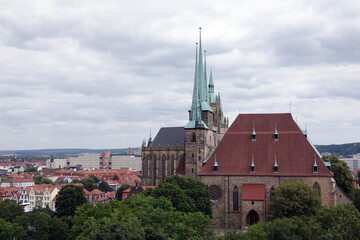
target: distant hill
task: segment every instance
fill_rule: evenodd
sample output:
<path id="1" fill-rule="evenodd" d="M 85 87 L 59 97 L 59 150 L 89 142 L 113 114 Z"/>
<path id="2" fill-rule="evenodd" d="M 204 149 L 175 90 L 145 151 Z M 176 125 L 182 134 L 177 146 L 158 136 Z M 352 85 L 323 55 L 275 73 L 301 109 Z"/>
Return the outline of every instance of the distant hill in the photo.
<path id="1" fill-rule="evenodd" d="M 322 153 L 328 153 L 335 154 L 339 156 L 348 156 L 360 153 L 360 143 L 349 143 L 345 144 L 340 144 L 334 145 L 336 144 L 330 145 L 315 145 L 319 152 Z"/>
<path id="2" fill-rule="evenodd" d="M 6 150 L 0 151 L 0 155 L 8 154 L 15 155 L 19 157 L 44 157 L 53 155 L 55 157 L 59 157 L 73 155 L 78 155 L 84 153 L 101 153 L 104 151 L 109 150 L 114 154 L 126 154 L 126 152 L 127 148 L 122 148 L 120 149 L 50 149 L 28 150 Z M 134 151 L 136 151 L 140 148 L 133 148 Z"/>

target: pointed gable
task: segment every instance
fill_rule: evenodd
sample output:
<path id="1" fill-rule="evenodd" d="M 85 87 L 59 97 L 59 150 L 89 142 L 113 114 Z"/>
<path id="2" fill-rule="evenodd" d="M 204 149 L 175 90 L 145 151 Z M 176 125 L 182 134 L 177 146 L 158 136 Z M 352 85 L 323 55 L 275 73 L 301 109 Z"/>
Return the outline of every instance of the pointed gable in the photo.
<path id="1" fill-rule="evenodd" d="M 198 175 L 249 175 L 252 161 L 252 155 L 254 155 L 254 162 L 256 165 L 256 171 L 250 175 L 306 176 L 333 176 L 327 168 L 316 151 L 292 118 L 291 114 L 287 113 L 283 114 L 240 114 L 229 129 Z M 314 157 L 314 153 L 316 158 L 318 167 L 318 173 L 313 173 Z M 279 138 L 276 142 L 274 139 L 274 124 L 276 123 Z M 256 141 L 252 141 L 253 123 L 256 127 Z M 274 173 L 274 158 L 275 154 L 278 167 L 278 173 Z M 215 162 L 215 156 L 219 166 L 216 172 L 213 171 L 213 166 Z"/>

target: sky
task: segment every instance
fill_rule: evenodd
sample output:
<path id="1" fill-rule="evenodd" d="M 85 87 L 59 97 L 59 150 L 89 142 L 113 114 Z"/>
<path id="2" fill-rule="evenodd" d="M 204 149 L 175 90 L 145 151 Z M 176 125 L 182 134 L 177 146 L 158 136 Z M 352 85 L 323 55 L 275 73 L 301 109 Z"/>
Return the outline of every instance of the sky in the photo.
<path id="1" fill-rule="evenodd" d="M 335 144 L 360 142 L 360 1 L 313 1 L 271 0 L 197 1 L 150 0 L 146 1 L 130 0 L 84 1 L 0 0 L 0 150 L 40 149 L 53 148 L 109 148 L 140 147 L 143 139 L 148 139 L 151 130 L 153 138 L 161 127 L 185 126 L 188 120 L 188 110 L 191 105 L 195 62 L 195 44 L 199 38 L 199 27 L 202 27 L 202 44 L 207 53 L 207 70 L 212 69 L 216 92 L 220 91 L 224 113 L 232 123 L 239 113 L 278 113 L 291 112 L 301 128 L 307 128 L 309 139 L 315 144 Z"/>

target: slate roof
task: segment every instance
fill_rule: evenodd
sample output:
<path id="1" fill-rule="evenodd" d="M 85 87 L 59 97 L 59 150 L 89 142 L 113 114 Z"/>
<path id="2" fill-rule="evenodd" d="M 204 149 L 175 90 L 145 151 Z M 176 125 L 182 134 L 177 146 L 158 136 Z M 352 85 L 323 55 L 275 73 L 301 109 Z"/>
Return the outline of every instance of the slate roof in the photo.
<path id="1" fill-rule="evenodd" d="M 158 147 L 160 142 L 160 147 L 167 147 L 169 141 L 169 146 L 176 146 L 176 139 L 177 141 L 177 145 L 180 146 L 184 146 L 185 140 L 185 132 L 184 127 L 164 127 L 159 130 L 159 131 L 152 143 L 152 147 Z"/>
<path id="2" fill-rule="evenodd" d="M 199 173 L 199 175 L 249 175 L 262 176 L 266 175 L 275 176 L 332 176 L 332 174 L 325 165 L 313 147 L 293 119 L 290 113 L 284 113 L 282 114 L 240 114 L 233 123 L 226 133 L 221 141 Z M 250 168 L 252 161 L 252 154 L 254 157 L 255 173 L 250 173 Z M 279 136 L 278 142 L 274 140 L 275 126 L 276 123 Z M 318 167 L 318 173 L 313 173 L 314 160 L 315 156 Z M 256 141 L 252 141 L 253 123 L 256 131 Z M 278 173 L 274 173 L 275 155 L 278 166 Z M 218 167 L 216 173 L 213 168 L 215 160 L 215 154 Z"/>

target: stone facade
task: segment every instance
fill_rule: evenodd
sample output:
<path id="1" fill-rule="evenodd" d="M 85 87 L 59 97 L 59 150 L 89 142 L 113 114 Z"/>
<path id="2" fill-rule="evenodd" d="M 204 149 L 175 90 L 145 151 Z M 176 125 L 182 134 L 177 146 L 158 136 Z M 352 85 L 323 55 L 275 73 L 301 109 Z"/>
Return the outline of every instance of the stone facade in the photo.
<path id="1" fill-rule="evenodd" d="M 350 203 L 350 199 L 338 188 L 332 174 L 322 160 L 316 149 L 307 138 L 307 134 L 298 127 L 290 114 L 240 114 L 229 129 L 220 143 L 208 159 L 199 173 L 201 181 L 210 186 L 213 215 L 212 223 L 214 227 L 223 228 L 234 227 L 245 230 L 247 226 L 263 220 L 269 215 L 268 206 L 272 192 L 282 183 L 286 181 L 296 181 L 305 183 L 318 191 L 323 205 L 330 206 L 337 204 Z"/>
<path id="2" fill-rule="evenodd" d="M 167 177 L 175 174 L 176 169 L 179 164 L 180 160 L 183 156 L 184 152 L 184 146 L 160 147 L 153 147 L 151 145 L 142 148 L 142 170 L 143 168 L 142 175 L 143 173 L 142 184 L 145 186 L 154 186 L 158 185 L 161 181 Z"/>
<path id="3" fill-rule="evenodd" d="M 317 185 L 320 186 L 319 192 L 323 205 L 331 206 L 340 203 L 349 203 L 349 200 L 344 193 L 341 198 L 336 193 L 340 191 L 337 187 L 333 178 L 329 177 L 319 177 L 295 176 L 297 177 L 285 176 L 201 176 L 200 180 L 210 186 L 218 186 L 221 190 L 221 198 L 211 197 L 213 205 L 212 209 L 213 213 L 213 217 L 212 222 L 214 227 L 222 228 L 233 227 L 245 229 L 248 224 L 247 219 L 248 214 L 254 209 L 259 216 L 259 221 L 263 221 L 268 213 L 267 212 L 267 207 L 271 198 L 271 191 L 276 189 L 279 185 L 285 181 L 296 181 L 303 182 L 313 187 Z M 244 184 L 265 184 L 265 201 L 247 200 L 241 201 L 243 183 Z M 238 193 L 238 204 L 234 206 L 234 194 Z M 234 191 L 236 186 L 238 191 Z"/>

